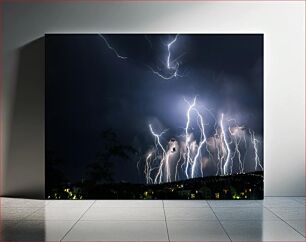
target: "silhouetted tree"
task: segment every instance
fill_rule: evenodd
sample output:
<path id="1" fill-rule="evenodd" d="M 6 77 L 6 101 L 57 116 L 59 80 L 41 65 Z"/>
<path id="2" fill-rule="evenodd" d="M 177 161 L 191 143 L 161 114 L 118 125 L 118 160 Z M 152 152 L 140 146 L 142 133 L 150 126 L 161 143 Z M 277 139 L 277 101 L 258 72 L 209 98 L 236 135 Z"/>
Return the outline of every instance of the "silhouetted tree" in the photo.
<path id="1" fill-rule="evenodd" d="M 131 146 L 122 144 L 119 140 L 115 132 L 109 129 L 102 132 L 101 137 L 103 144 L 102 150 L 97 154 L 96 160 L 87 167 L 87 175 L 90 180 L 96 182 L 94 183 L 100 182 L 104 183 L 113 181 L 113 165 L 114 159 L 119 158 L 127 160 L 130 160 L 132 155 L 136 154 L 137 151 Z"/>
<path id="2" fill-rule="evenodd" d="M 67 179 L 62 171 L 62 166 L 64 163 L 64 161 L 58 157 L 54 151 L 50 149 L 47 149 L 46 152 L 45 159 L 46 159 L 45 163 L 46 165 L 45 170 L 45 174 L 46 194 L 49 194 L 51 190 L 67 182 Z"/>

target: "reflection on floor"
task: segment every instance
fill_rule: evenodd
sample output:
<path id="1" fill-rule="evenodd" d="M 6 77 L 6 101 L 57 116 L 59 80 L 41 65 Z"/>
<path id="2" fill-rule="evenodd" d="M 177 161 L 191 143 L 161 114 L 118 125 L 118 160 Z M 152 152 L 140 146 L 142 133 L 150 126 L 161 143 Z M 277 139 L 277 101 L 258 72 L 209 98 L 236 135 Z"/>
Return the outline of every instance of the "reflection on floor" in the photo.
<path id="1" fill-rule="evenodd" d="M 266 197 L 264 201 L 205 201 L 151 200 L 147 201 L 139 200 L 106 200 L 66 201 L 54 200 L 50 201 L 6 198 L 1 198 L 0 225 L 1 241 L 5 240 L 66 241 L 201 241 L 239 241 L 243 240 L 250 241 L 305 241 L 305 197 Z"/>

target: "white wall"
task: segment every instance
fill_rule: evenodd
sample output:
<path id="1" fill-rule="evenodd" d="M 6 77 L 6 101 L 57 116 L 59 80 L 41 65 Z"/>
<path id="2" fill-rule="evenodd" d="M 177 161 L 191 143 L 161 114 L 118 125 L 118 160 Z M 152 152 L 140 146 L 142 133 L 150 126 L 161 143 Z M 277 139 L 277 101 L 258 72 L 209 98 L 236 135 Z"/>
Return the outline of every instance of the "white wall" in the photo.
<path id="1" fill-rule="evenodd" d="M 264 103 L 265 155 L 264 159 L 265 169 L 265 196 L 304 196 L 305 161 L 304 119 L 305 105 L 305 12 L 304 2 L 266 1 L 233 2 L 225 1 L 181 2 L 122 2 L 104 2 L 22 3 L 3 3 L 3 10 L 3 99 L 3 152 L 3 172 L 4 186 L 3 195 L 17 196 L 22 195 L 43 196 L 44 188 L 44 127 L 43 120 L 44 110 L 43 97 L 44 93 L 43 54 L 43 41 L 31 43 L 33 54 L 23 47 L 47 33 L 94 33 L 98 32 L 151 33 L 264 33 L 265 48 L 264 87 L 265 98 Z M 27 60 L 33 58 L 35 66 L 27 64 Z"/>

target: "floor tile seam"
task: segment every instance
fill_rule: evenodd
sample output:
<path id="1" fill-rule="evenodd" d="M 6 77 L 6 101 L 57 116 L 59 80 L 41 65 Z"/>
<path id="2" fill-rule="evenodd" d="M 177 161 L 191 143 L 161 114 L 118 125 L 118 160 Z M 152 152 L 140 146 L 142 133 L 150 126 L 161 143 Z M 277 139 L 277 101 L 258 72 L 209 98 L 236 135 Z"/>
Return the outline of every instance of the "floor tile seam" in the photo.
<path id="1" fill-rule="evenodd" d="M 76 221 L 76 222 L 72 224 L 72 225 L 60 240 L 60 242 L 62 242 L 64 239 L 70 232 L 80 220 L 89 209 L 95 204 L 96 200 L 94 200 L 90 206 L 84 211 Z"/>
<path id="2" fill-rule="evenodd" d="M 227 236 L 230 241 L 233 241 L 226 230 L 225 229 L 223 225 L 214 211 L 210 205 L 211 204 L 208 204 L 210 208 L 215 216 L 219 224 L 223 230 L 224 232 Z"/>
<path id="3" fill-rule="evenodd" d="M 164 221 L 164 218 L 160 218 L 162 219 L 153 219 L 155 220 L 149 219 L 81 219 L 79 220 L 80 222 L 85 221 L 97 221 L 104 222 L 123 221 L 127 222 L 128 221 L 135 221 L 150 222 L 150 221 L 153 222 Z"/>
<path id="4" fill-rule="evenodd" d="M 92 207 L 92 209 L 107 208 L 123 208 L 128 209 L 145 208 L 143 209 L 152 208 L 156 208 L 163 209 L 163 208 L 162 206 L 158 207 L 129 207 L 123 206 L 125 207 L 119 206 L 115 207 L 114 205 L 114 207 L 100 206 L 94 206 L 96 207 Z"/>
<path id="5" fill-rule="evenodd" d="M 237 208 L 242 209 L 251 209 L 249 208 L 254 209 L 262 208 L 264 206 L 242 206 L 236 205 L 238 206 L 211 206 L 212 209 L 221 208 L 228 208 L 233 209 Z"/>
<path id="6" fill-rule="evenodd" d="M 276 206 L 264 205 L 262 206 L 266 208 L 279 209 L 289 209 L 296 208 L 294 209 L 303 208 L 305 209 L 305 206 L 302 205 L 298 206 Z"/>
<path id="7" fill-rule="evenodd" d="M 163 211 L 164 213 L 164 218 L 166 229 L 167 234 L 168 242 L 170 242 L 170 237 L 168 227 L 166 215 L 164 204 L 164 200 L 162 200 Z"/>
<path id="8" fill-rule="evenodd" d="M 299 234 L 304 238 L 306 238 L 305 236 L 292 226 L 288 223 L 287 224 L 286 220 L 283 219 L 271 210 L 267 208 L 268 210 L 276 216 L 282 221 L 286 224 L 296 232 Z"/>

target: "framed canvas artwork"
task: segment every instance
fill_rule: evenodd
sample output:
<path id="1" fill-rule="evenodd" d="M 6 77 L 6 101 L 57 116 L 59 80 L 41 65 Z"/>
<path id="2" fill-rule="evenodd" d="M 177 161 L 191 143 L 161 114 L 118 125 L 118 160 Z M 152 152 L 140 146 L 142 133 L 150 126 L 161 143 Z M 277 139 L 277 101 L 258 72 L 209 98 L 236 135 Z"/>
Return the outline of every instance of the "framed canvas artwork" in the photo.
<path id="1" fill-rule="evenodd" d="M 46 81 L 45 88 L 45 128 L 46 198 L 51 199 L 249 199 L 262 199 L 264 163 L 263 148 L 263 34 L 100 34 L 45 34 Z"/>

